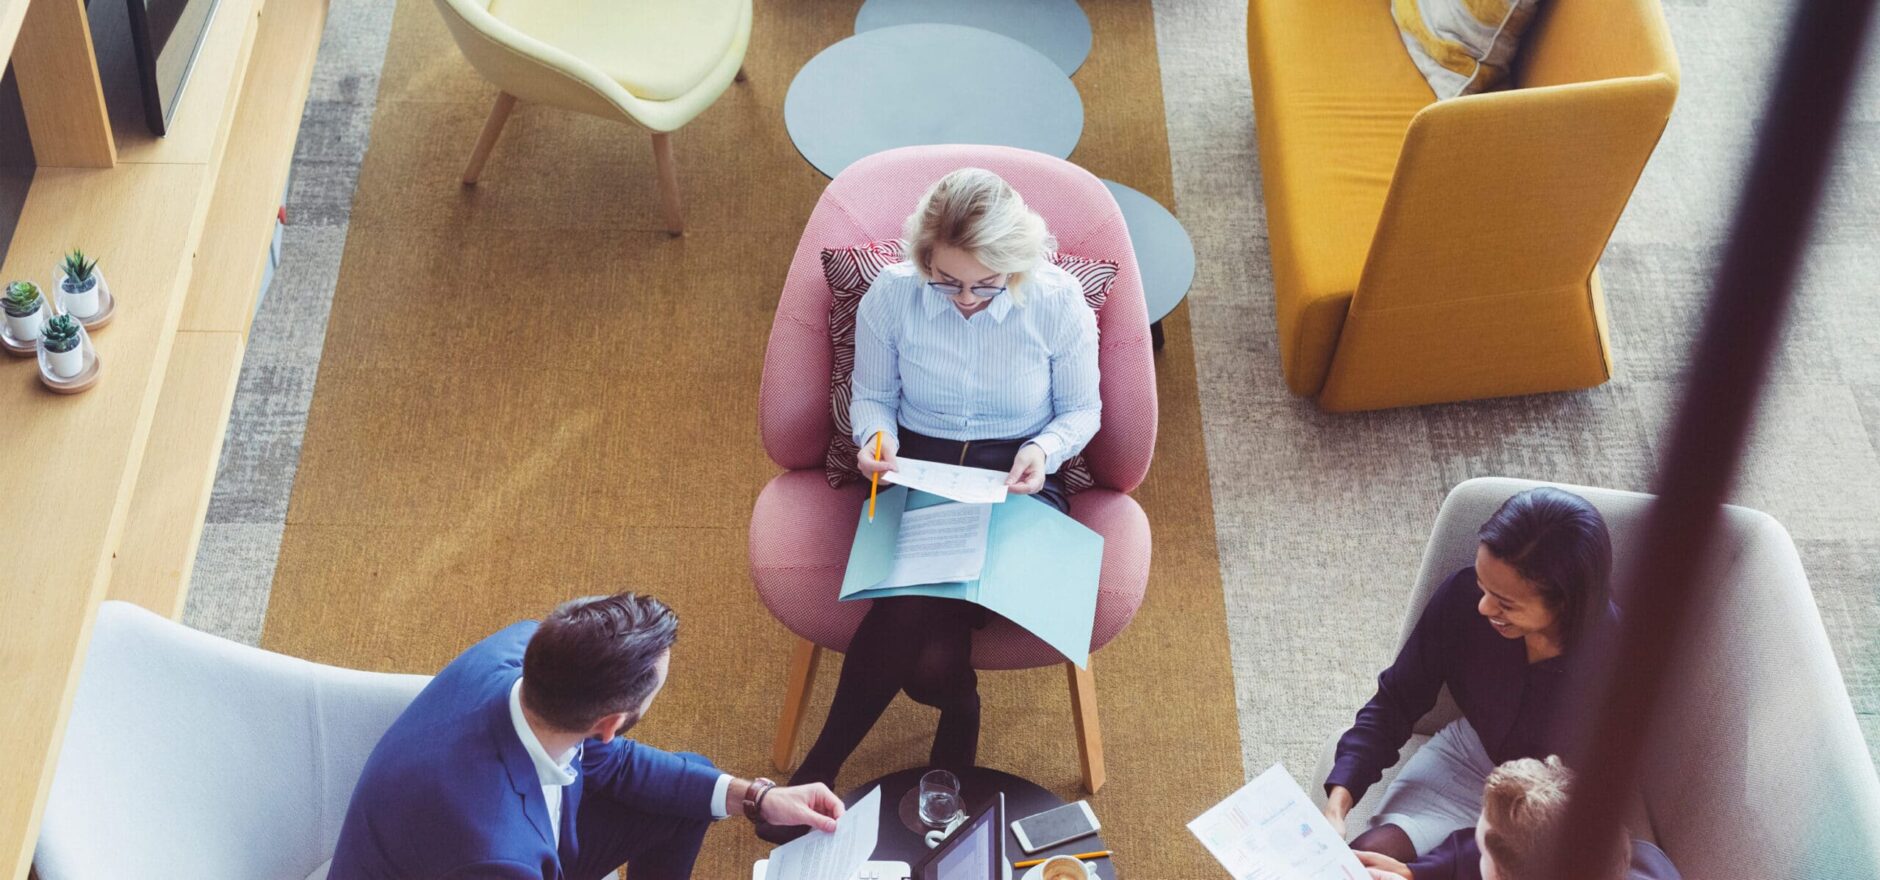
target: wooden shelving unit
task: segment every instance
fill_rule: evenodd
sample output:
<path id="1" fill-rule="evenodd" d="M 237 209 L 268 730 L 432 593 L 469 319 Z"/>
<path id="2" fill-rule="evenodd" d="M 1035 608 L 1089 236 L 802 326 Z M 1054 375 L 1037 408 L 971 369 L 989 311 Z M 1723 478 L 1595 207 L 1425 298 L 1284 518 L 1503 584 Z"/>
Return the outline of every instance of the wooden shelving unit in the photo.
<path id="1" fill-rule="evenodd" d="M 0 459 L 0 483 L 14 496 L 26 537 L 0 545 L 0 665 L 8 685 L 0 716 L 9 747 L 0 753 L 0 869 L 15 878 L 27 876 L 44 802 L 98 604 L 106 596 L 131 599 L 172 617 L 181 610 L 244 347 L 326 10 L 325 0 L 220 0 L 170 138 L 156 139 L 132 125 L 114 125 L 115 164 L 110 167 L 64 167 L 41 160 L 0 273 L 0 279 L 31 278 L 46 284 L 58 255 L 76 244 L 99 257 L 119 302 L 116 320 L 94 336 L 104 369 L 100 385 L 84 394 L 60 398 L 41 387 L 30 360 L 0 359 L 0 440 L 12 453 Z M 38 33 L 25 27 L 29 0 L 0 0 L 0 62 Z"/>

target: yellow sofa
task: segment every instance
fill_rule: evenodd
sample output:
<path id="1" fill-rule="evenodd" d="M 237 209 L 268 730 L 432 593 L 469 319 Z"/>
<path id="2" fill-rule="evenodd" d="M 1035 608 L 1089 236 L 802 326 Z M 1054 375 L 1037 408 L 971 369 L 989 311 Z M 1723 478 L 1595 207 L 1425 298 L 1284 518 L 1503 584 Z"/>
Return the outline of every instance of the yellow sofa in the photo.
<path id="1" fill-rule="evenodd" d="M 1249 59 L 1277 301 L 1280 356 L 1290 390 L 1334 411 L 1352 411 L 1593 387 L 1612 375 L 1604 302 L 1596 269 L 1597 261 L 1668 119 L 1677 91 L 1677 60 L 1657 0 L 1554 0 L 1544 5 L 1517 58 L 1514 89 L 1437 101 L 1401 43 L 1388 3 L 1377 0 L 1249 0 Z"/>

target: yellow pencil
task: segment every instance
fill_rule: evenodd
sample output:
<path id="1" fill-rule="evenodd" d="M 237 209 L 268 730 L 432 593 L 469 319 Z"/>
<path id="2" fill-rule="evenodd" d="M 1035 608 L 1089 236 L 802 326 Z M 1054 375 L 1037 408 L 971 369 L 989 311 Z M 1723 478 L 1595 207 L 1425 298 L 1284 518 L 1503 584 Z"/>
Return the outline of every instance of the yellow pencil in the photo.
<path id="1" fill-rule="evenodd" d="M 879 470 L 871 475 L 871 487 L 868 511 L 868 521 L 872 522 L 875 514 L 875 508 L 879 479 Z M 881 459 L 883 432 L 878 431 L 875 440 L 875 459 L 878 463 Z"/>
<path id="2" fill-rule="evenodd" d="M 1086 860 L 1109 857 L 1112 853 L 1108 850 L 1076 854 L 1071 857 L 1081 860 Z M 1054 857 L 1050 857 L 1021 861 L 1013 864 L 1013 869 L 1033 867 Z"/>

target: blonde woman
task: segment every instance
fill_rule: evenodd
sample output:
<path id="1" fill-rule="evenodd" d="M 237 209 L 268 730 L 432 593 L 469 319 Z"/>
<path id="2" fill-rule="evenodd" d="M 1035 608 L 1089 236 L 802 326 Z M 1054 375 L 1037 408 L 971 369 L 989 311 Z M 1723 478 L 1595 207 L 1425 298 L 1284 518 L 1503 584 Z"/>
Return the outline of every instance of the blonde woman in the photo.
<path id="1" fill-rule="evenodd" d="M 894 470 L 900 457 L 1007 471 L 1007 487 L 1068 513 L 1068 500 L 1055 471 L 1084 447 L 1100 426 L 1097 324 L 1076 279 L 1044 258 L 1056 246 L 1042 219 L 1005 180 L 984 169 L 963 168 L 946 175 L 926 192 L 904 226 L 907 260 L 880 272 L 858 308 L 851 416 L 863 475 Z M 979 728 L 979 699 L 971 661 L 971 634 L 991 616 L 980 605 L 928 596 L 876 599 L 849 646 L 828 720 L 791 782 L 833 782 L 841 766 L 899 691 L 942 712 L 929 759 L 935 767 L 970 767 L 975 763 Z M 874 457 L 876 433 L 882 437 L 882 460 Z M 768 839 L 787 829 L 759 829 Z"/>

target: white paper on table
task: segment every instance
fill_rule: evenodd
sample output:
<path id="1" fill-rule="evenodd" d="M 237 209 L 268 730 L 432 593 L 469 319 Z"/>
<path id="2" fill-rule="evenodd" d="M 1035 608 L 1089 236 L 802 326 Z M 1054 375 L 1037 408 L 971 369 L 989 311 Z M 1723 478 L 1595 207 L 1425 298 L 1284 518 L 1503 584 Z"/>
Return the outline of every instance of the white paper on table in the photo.
<path id="1" fill-rule="evenodd" d="M 1349 847 L 1287 771 L 1277 763 L 1189 824 L 1189 829 L 1236 880 L 1366 880 L 1368 874 Z"/>
<path id="2" fill-rule="evenodd" d="M 897 470 L 883 473 L 884 480 L 960 502 L 985 504 L 1005 502 L 1007 496 L 1006 480 L 1009 473 L 993 470 L 956 466 L 905 458 L 900 458 L 896 464 Z"/>
<path id="3" fill-rule="evenodd" d="M 893 565 L 885 579 L 874 588 L 882 588 L 970 581 L 978 578 L 983 570 L 986 554 L 991 508 L 985 504 L 943 503 L 905 511 L 902 515 L 894 549 Z"/>
<path id="4" fill-rule="evenodd" d="M 845 812 L 837 823 L 837 830 L 832 833 L 813 830 L 796 840 L 774 849 L 770 855 L 765 875 L 766 880 L 823 880 L 853 877 L 873 853 L 877 842 L 881 790 L 877 787 Z"/>

